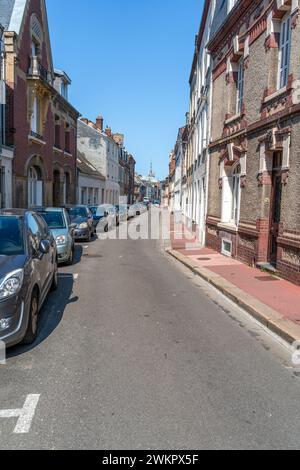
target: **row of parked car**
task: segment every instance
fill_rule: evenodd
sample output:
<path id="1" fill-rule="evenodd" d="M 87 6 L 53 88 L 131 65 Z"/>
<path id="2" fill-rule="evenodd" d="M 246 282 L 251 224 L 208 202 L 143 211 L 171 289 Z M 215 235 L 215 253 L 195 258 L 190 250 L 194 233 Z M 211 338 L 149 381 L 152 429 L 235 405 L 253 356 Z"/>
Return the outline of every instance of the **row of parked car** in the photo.
<path id="1" fill-rule="evenodd" d="M 32 210 L 0 210 L 0 340 L 8 347 L 21 343 L 30 344 L 35 341 L 38 331 L 38 323 L 39 313 L 50 290 L 55 290 L 58 286 L 58 264 L 70 264 L 74 263 L 75 241 L 90 241 L 97 231 L 107 231 L 125 221 L 141 214 L 147 210 L 149 204 L 136 204 L 131 206 L 113 206 L 109 205 L 93 206 L 77 206 L 57 208 L 36 208 Z"/>

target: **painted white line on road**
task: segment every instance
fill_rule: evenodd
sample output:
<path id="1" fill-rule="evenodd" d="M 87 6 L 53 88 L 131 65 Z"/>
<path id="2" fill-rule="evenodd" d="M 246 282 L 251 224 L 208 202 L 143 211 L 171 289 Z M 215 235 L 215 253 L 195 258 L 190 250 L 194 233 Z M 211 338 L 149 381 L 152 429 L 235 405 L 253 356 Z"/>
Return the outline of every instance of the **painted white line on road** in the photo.
<path id="1" fill-rule="evenodd" d="M 40 396 L 40 394 L 32 394 L 27 396 L 23 408 L 19 409 L 0 410 L 0 418 L 14 418 L 18 417 L 17 423 L 13 432 L 16 434 L 24 434 L 29 432 L 36 409 Z"/>
<path id="2" fill-rule="evenodd" d="M 73 279 L 74 281 L 78 279 L 79 275 L 80 274 L 75 273 L 74 275 L 73 273 Z"/>

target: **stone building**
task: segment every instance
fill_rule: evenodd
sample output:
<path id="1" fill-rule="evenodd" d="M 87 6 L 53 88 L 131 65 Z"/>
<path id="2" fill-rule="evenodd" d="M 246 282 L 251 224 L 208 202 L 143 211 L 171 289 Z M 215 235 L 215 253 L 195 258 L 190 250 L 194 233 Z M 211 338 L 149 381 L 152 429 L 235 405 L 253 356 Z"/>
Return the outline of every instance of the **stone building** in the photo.
<path id="1" fill-rule="evenodd" d="M 4 62 L 3 66 L 6 79 L 5 136 L 6 146 L 14 148 L 13 171 L 13 187 L 12 204 L 18 207 L 28 207 L 44 205 L 57 205 L 76 202 L 76 138 L 78 113 L 70 104 L 64 95 L 59 92 L 54 85 L 63 78 L 56 74 L 53 67 L 45 1 L 41 0 L 7 0 L 1 3 L 0 14 L 0 22 L 4 27 Z"/>
<path id="2" fill-rule="evenodd" d="M 187 221 L 187 225 L 196 229 L 199 241 L 203 244 L 205 243 L 206 225 L 206 218 L 208 198 L 208 193 L 207 189 L 208 183 L 209 162 L 208 147 L 210 139 L 211 101 L 211 66 L 210 55 L 206 47 L 210 39 L 212 22 L 213 18 L 219 16 L 219 9 L 215 9 L 216 1 L 205 0 L 203 13 L 195 43 L 195 51 L 189 80 L 190 88 L 190 107 L 188 117 L 188 137 L 185 166 L 186 172 L 185 176 L 186 186 L 186 190 L 185 203 L 183 207 L 183 213 Z"/>
<path id="3" fill-rule="evenodd" d="M 299 184 L 300 166 L 300 112 L 299 95 L 300 65 L 299 56 L 300 32 L 298 0 L 241 0 L 233 2 L 217 0 L 215 19 L 212 26 L 213 34 L 208 46 L 213 62 L 213 81 L 212 134 L 210 149 L 209 199 L 207 221 L 207 245 L 227 255 L 238 259 L 250 265 L 260 265 L 276 270 L 284 277 L 300 284 L 300 188 Z"/>
<path id="4" fill-rule="evenodd" d="M 104 198 L 101 197 L 101 202 L 109 204 L 118 204 L 120 192 L 119 179 L 119 146 L 113 139 L 111 129 L 107 127 L 104 132 L 103 127 L 103 117 L 99 116 L 95 123 L 85 118 L 81 118 L 78 122 L 78 136 L 77 143 L 78 151 L 84 154 L 87 160 L 95 167 L 97 171 L 105 177 L 105 187 Z"/>
<path id="5" fill-rule="evenodd" d="M 128 152 L 124 146 L 124 135 L 121 139 L 121 134 L 114 134 L 113 138 L 119 146 L 119 179 L 120 193 L 120 197 L 123 198 L 123 202 L 127 204 L 133 204 L 134 200 L 134 185 L 135 165 L 136 163 L 132 155 Z"/>

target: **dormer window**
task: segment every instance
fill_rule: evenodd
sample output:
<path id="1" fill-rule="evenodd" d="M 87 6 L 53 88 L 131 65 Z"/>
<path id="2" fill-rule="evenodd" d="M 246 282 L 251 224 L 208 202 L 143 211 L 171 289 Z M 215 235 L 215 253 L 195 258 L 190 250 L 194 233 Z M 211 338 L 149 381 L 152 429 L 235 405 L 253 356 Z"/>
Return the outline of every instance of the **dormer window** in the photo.
<path id="1" fill-rule="evenodd" d="M 290 62 L 291 40 L 291 19 L 290 15 L 286 15 L 283 19 L 281 23 L 280 39 L 279 46 L 279 73 L 278 88 L 280 89 L 286 86 L 288 82 L 289 70 Z"/>

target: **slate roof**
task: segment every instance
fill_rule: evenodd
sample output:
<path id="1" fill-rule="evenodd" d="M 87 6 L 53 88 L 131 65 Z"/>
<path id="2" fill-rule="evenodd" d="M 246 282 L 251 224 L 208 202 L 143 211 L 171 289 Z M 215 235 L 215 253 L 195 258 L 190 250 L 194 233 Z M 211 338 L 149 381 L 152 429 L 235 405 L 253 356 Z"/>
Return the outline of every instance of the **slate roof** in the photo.
<path id="1" fill-rule="evenodd" d="M 22 21 L 24 13 L 27 0 L 0 0 L 0 23 L 4 28 L 6 30 L 15 32 L 19 35 L 20 28 Z"/>

